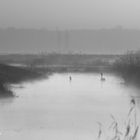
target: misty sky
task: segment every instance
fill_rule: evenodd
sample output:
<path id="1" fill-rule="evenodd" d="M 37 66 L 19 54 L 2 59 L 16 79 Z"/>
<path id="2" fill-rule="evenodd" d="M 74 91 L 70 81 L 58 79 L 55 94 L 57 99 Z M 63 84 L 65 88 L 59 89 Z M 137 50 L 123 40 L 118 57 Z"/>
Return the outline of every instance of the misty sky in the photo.
<path id="1" fill-rule="evenodd" d="M 56 27 L 61 29 L 70 28 L 110 28 L 120 25 L 126 28 L 139 28 L 140 30 L 140 0 L 0 0 L 0 27 L 6 27 L 29 28 L 39 28 L 56 29 Z"/>

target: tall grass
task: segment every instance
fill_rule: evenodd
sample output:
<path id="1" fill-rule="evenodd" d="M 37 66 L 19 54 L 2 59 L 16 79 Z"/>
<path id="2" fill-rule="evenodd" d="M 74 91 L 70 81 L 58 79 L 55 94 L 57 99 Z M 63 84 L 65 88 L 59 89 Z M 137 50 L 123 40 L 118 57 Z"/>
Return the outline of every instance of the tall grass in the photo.
<path id="1" fill-rule="evenodd" d="M 114 66 L 114 70 L 123 76 L 123 78 L 127 81 L 132 81 L 136 82 L 135 81 L 140 83 L 140 51 L 134 52 L 135 51 L 130 51 L 128 52 L 120 57 L 120 58 L 115 61 Z"/>
<path id="2" fill-rule="evenodd" d="M 109 136 L 103 136 L 104 132 L 105 133 L 102 128 L 103 124 L 102 125 L 99 121 L 98 123 L 99 127 L 97 139 L 100 140 L 128 140 L 137 140 L 138 131 L 139 129 L 139 125 L 137 120 L 138 118 L 136 106 L 136 102 L 134 98 L 132 98 L 130 102 L 130 108 L 129 110 L 124 124 L 123 129 L 119 129 L 121 128 L 118 121 L 116 119 L 113 115 L 110 115 L 110 116 L 112 120 L 112 121 L 107 131 L 108 131 Z"/>

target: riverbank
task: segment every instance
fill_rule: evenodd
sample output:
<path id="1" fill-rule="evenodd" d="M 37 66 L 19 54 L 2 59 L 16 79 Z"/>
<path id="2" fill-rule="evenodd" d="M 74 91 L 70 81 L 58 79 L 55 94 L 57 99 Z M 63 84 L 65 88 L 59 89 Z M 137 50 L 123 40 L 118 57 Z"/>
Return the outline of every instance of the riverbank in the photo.
<path id="1" fill-rule="evenodd" d="M 13 94 L 11 90 L 9 89 L 9 85 L 11 84 L 18 83 L 29 80 L 35 80 L 35 79 L 43 77 L 46 74 L 45 71 L 41 71 L 41 68 L 40 70 L 38 69 L 32 69 L 28 67 L 19 67 L 11 66 L 3 64 L 0 64 L 0 96 L 13 96 Z"/>
<path id="2" fill-rule="evenodd" d="M 119 58 L 120 59 L 117 59 L 113 66 L 113 68 L 114 72 L 118 73 L 125 81 L 127 83 L 134 83 L 138 85 L 140 85 L 140 52 L 129 52 L 127 53 Z"/>
<path id="3" fill-rule="evenodd" d="M 59 73 L 74 72 L 74 73 L 78 72 L 82 73 L 95 72 L 101 73 L 99 72 L 110 72 L 112 71 L 112 67 L 110 66 L 99 66 L 81 65 L 49 65 L 45 67 L 43 66 L 36 66 L 32 67 L 28 66 L 24 67 L 20 66 L 13 66 L 4 64 L 0 64 L 0 96 L 13 96 L 13 94 L 11 90 L 9 89 L 9 85 L 11 84 L 18 83 L 29 80 L 35 80 L 39 78 L 43 78 L 48 72 L 48 74 L 55 73 Z"/>
<path id="4" fill-rule="evenodd" d="M 133 84 L 139 86 L 140 86 L 140 67 L 135 67 L 137 68 L 131 67 L 127 68 L 129 67 L 124 67 L 124 69 L 121 69 L 121 68 L 118 70 L 114 70 L 115 73 L 119 76 L 123 78 L 126 84 Z"/>
<path id="5" fill-rule="evenodd" d="M 112 66 L 98 66 L 82 65 L 76 65 L 78 66 L 74 65 L 49 65 L 45 67 L 38 67 L 34 68 L 42 71 L 53 72 L 58 73 L 71 72 L 75 72 L 73 73 L 79 72 L 77 73 L 82 72 L 86 73 L 91 72 L 111 72 L 112 70 Z"/>

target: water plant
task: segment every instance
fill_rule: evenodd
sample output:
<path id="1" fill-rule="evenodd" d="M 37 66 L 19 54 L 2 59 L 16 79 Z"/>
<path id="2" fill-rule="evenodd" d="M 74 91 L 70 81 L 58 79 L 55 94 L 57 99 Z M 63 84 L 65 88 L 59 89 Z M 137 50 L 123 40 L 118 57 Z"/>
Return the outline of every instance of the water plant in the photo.
<path id="1" fill-rule="evenodd" d="M 120 129 L 120 127 L 119 123 L 115 117 L 111 114 L 110 116 L 112 120 L 112 121 L 107 131 L 110 131 L 107 133 L 111 135 L 105 137 L 105 136 L 101 135 L 104 133 L 102 127 L 103 126 L 102 123 L 98 122 L 99 127 L 97 139 L 99 140 L 103 139 L 104 140 L 137 140 L 138 130 L 139 132 L 139 126 L 137 118 L 138 118 L 136 105 L 136 101 L 133 97 L 130 101 L 130 108 L 127 115 L 123 128 L 124 129 Z"/>

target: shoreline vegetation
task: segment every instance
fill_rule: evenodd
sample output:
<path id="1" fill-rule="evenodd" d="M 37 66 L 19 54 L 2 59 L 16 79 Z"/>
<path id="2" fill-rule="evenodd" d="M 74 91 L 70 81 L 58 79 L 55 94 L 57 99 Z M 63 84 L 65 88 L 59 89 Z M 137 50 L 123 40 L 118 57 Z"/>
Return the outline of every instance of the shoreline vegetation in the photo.
<path id="1" fill-rule="evenodd" d="M 138 116 L 136 104 L 137 104 L 135 99 L 133 97 L 130 101 L 130 108 L 127 115 L 126 116 L 125 120 L 122 121 L 124 122 L 119 123 L 115 116 L 114 117 L 111 113 L 110 115 L 111 119 L 112 120 L 110 126 L 109 124 L 108 128 L 104 129 L 104 130 L 103 132 L 103 127 L 104 127 L 103 123 L 99 122 L 96 123 L 99 125 L 98 135 L 97 139 L 100 140 L 104 139 L 113 140 L 137 140 L 138 133 L 139 131 L 139 127 Z"/>
<path id="2" fill-rule="evenodd" d="M 36 79 L 45 77 L 45 76 L 55 72 L 61 73 L 64 72 L 99 72 L 97 73 L 106 72 L 111 72 L 116 73 L 123 77 L 126 83 L 127 82 L 134 82 L 138 84 L 140 83 L 140 51 L 138 52 L 128 52 L 127 54 L 121 55 L 97 55 L 75 54 L 41 54 L 37 55 L 35 54 L 29 55 L 31 54 L 14 54 L 0 55 L 0 96 L 13 96 L 13 94 L 9 87 L 10 84 L 18 83 L 29 80 L 36 80 Z"/>
<path id="3" fill-rule="evenodd" d="M 4 64 L 0 64 L 0 97 L 10 97 L 14 96 L 13 92 L 11 91 L 10 86 L 12 84 L 16 84 L 24 81 L 33 80 L 43 77 L 45 73 L 44 72 L 40 70 L 40 71 L 36 69 L 32 69 L 28 67 L 29 68 L 25 67 L 27 68 L 11 66 Z"/>
<path id="4" fill-rule="evenodd" d="M 115 72 L 121 76 L 125 81 L 127 83 L 134 83 L 136 85 L 140 85 L 140 51 L 128 51 L 128 52 L 120 57 L 121 58 L 116 59 L 115 63 L 113 64 L 113 68 L 114 72 Z"/>
<path id="5" fill-rule="evenodd" d="M 111 61 L 118 56 L 110 55 L 101 55 L 81 54 L 59 54 L 55 53 L 49 54 L 44 54 L 40 53 L 42 54 L 1 54 L 0 57 L 0 96 L 6 95 L 13 95 L 12 90 L 8 89 L 8 85 L 15 83 L 18 83 L 27 80 L 34 80 L 38 78 L 40 78 L 54 72 L 88 72 L 99 71 L 102 69 L 107 70 L 110 65 Z"/>

